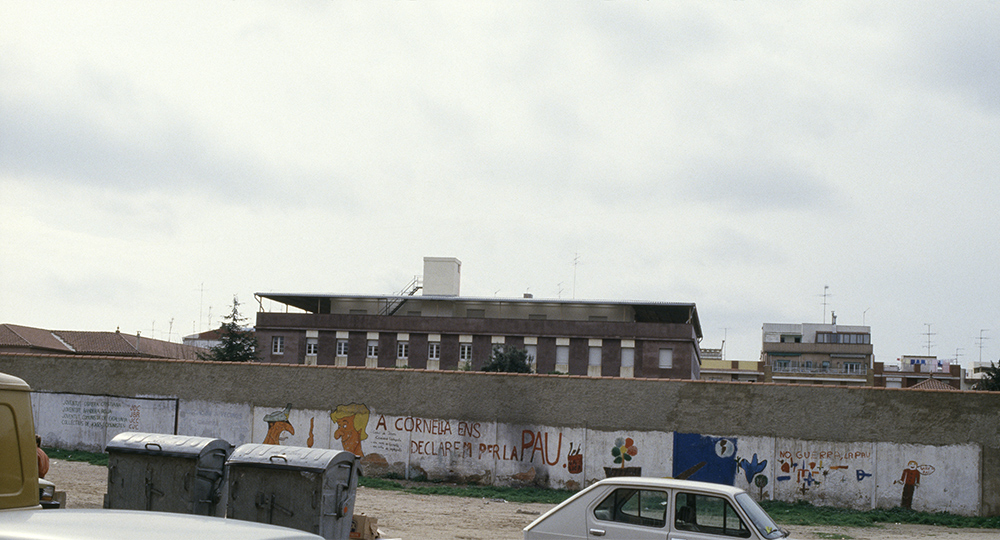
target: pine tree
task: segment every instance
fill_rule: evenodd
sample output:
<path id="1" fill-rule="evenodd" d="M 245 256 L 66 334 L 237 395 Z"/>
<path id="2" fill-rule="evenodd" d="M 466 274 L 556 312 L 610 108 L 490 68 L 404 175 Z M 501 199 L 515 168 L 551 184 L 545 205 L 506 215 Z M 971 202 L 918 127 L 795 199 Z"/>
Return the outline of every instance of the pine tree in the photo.
<path id="1" fill-rule="evenodd" d="M 973 387 L 974 390 L 996 391 L 1000 391 L 1000 366 L 991 362 L 989 367 L 983 368 L 983 376 Z"/>
<path id="2" fill-rule="evenodd" d="M 532 373 L 528 357 L 527 351 L 510 346 L 502 346 L 494 347 L 490 361 L 482 367 L 481 371 L 494 372 Z"/>
<path id="3" fill-rule="evenodd" d="M 198 354 L 199 359 L 209 361 L 244 362 L 258 361 L 257 348 L 257 340 L 254 331 L 243 326 L 247 319 L 240 314 L 238 308 L 240 304 L 234 295 L 231 312 L 223 318 L 226 322 L 221 325 L 221 343 L 211 348 L 207 354 Z"/>

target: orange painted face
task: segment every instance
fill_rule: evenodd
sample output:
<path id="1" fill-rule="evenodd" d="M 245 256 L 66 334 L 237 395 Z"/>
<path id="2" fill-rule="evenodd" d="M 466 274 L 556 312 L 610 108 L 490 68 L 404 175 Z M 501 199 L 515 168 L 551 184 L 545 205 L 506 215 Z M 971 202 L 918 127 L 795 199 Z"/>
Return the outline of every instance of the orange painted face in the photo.
<path id="1" fill-rule="evenodd" d="M 344 417 L 337 420 L 338 427 L 334 434 L 334 439 L 341 439 L 344 449 L 359 456 L 363 456 L 361 444 L 360 434 L 354 426 L 354 420 L 355 416 Z"/>

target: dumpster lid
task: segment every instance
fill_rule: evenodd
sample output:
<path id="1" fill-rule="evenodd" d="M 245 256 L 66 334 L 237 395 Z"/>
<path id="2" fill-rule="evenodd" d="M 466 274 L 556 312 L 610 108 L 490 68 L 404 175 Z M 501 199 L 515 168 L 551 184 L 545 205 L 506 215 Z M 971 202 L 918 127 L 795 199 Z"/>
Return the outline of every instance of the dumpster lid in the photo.
<path id="1" fill-rule="evenodd" d="M 248 465 L 261 467 L 302 470 L 309 470 L 315 472 L 323 472 L 346 463 L 352 466 L 356 463 L 357 458 L 353 453 L 336 450 L 249 443 L 237 447 L 227 460 L 227 466 L 238 465 Z"/>
<path id="2" fill-rule="evenodd" d="M 220 439 L 201 437 L 165 434 L 130 432 L 124 432 L 117 435 L 107 444 L 106 452 L 138 453 L 178 457 L 199 457 L 204 454 L 218 450 L 228 451 L 231 446 L 227 441 Z"/>

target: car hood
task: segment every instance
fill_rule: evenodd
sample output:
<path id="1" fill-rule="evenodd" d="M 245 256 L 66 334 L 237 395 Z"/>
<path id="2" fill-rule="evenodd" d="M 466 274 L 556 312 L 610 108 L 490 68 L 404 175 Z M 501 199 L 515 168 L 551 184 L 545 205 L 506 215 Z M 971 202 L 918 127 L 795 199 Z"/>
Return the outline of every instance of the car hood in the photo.
<path id="1" fill-rule="evenodd" d="M 225 518 L 157 512 L 121 510 L 17 510 L 0 512 L 0 539 L 25 540 L 132 540 L 139 538 L 146 540 L 188 540 L 192 538 L 210 538 L 214 540 L 315 540 L 323 538 L 300 530 Z"/>

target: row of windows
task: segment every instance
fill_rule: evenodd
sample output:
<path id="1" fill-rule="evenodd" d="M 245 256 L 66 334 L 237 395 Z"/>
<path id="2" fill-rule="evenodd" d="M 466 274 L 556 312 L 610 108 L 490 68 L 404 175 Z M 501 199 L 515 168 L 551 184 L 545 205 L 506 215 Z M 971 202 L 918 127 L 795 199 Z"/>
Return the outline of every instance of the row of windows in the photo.
<path id="1" fill-rule="evenodd" d="M 861 374 L 865 373 L 864 364 L 860 362 L 844 362 L 841 368 L 836 368 L 831 370 L 831 361 L 823 361 L 817 366 L 811 361 L 774 360 L 773 367 L 774 371 L 789 372 L 826 372 L 856 374 Z"/>
<path id="2" fill-rule="evenodd" d="M 658 368 L 663 369 L 673 369 L 673 350 L 669 348 L 661 348 L 658 352 Z M 589 352 L 588 364 L 592 366 L 602 366 L 602 347 L 590 347 Z M 626 367 L 634 367 L 634 348 L 621 348 L 621 366 Z M 473 345 L 468 343 L 461 343 L 459 350 L 459 360 L 464 361 L 473 361 Z M 569 346 L 556 346 L 556 364 L 569 364 Z M 272 336 L 272 355 L 283 355 L 285 340 L 284 336 Z M 441 346 L 440 342 L 430 342 L 428 346 L 428 360 L 440 360 Z M 306 338 L 306 356 L 318 356 L 318 340 L 314 338 Z M 368 340 L 366 350 L 366 358 L 378 358 L 379 346 L 377 340 Z M 397 345 L 397 359 L 405 359 L 409 358 L 409 343 L 401 340 Z M 336 355 L 345 358 L 348 354 L 348 340 L 337 340 L 336 345 Z M 526 345 L 526 349 L 530 361 L 536 357 L 537 346 L 533 345 Z"/>
<path id="3" fill-rule="evenodd" d="M 843 344 L 870 344 L 870 334 L 864 333 L 816 333 L 816 342 L 821 343 L 834 344 L 838 343 Z"/>

